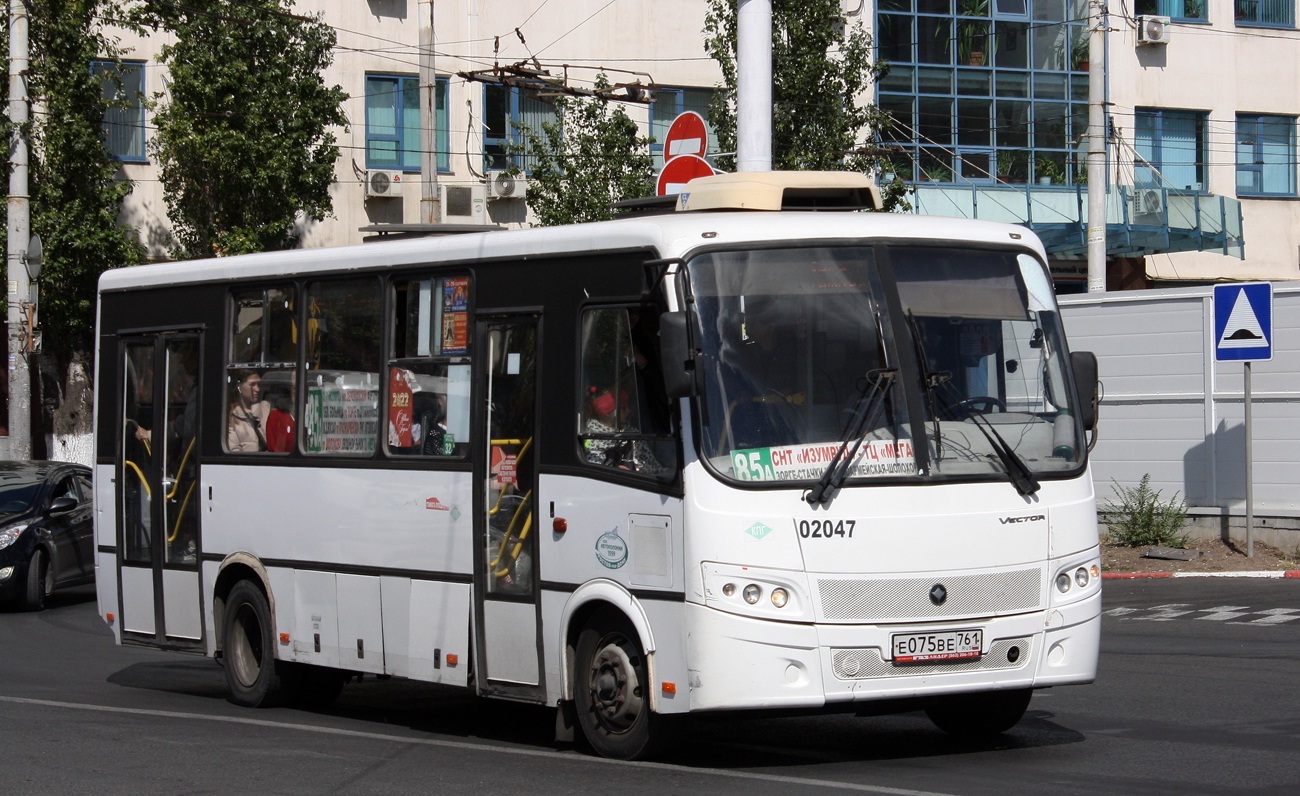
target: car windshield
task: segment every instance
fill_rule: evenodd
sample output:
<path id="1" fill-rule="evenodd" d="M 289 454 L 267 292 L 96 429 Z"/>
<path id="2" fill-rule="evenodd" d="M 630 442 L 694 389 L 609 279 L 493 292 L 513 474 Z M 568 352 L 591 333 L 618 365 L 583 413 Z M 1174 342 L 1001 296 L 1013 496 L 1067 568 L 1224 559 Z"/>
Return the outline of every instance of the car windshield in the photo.
<path id="1" fill-rule="evenodd" d="M 1032 474 L 1076 469 L 1082 458 L 1081 432 L 1071 410 L 1062 333 L 1045 268 L 1035 257 L 1016 251 L 896 244 L 877 246 L 824 246 L 707 253 L 689 262 L 703 392 L 699 403 L 701 453 L 718 475 L 739 481 L 808 482 L 890 478 L 1005 478 L 1037 488 Z M 832 461 L 840 472 L 827 478 Z"/>
<path id="2" fill-rule="evenodd" d="M 0 479 L 0 515 L 7 515 L 24 513 L 31 510 L 39 491 L 39 482 L 28 476 L 20 476 L 9 474 Z"/>

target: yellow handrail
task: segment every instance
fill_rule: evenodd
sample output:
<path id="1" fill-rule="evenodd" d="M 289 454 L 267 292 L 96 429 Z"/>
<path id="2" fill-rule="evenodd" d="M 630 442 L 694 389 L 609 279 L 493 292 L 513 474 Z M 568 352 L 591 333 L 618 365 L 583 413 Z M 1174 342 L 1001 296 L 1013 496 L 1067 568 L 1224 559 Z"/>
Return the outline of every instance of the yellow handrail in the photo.
<path id="1" fill-rule="evenodd" d="M 181 504 L 173 531 L 166 540 L 169 544 L 173 542 L 177 539 L 181 525 L 188 502 L 192 495 L 197 482 L 192 481 L 184 499 Z"/>
<path id="2" fill-rule="evenodd" d="M 133 462 L 129 460 L 124 460 L 124 466 L 129 468 L 135 472 L 146 492 L 146 496 L 150 498 L 152 497 L 151 489 L 144 475 L 138 466 Z"/>
<path id="3" fill-rule="evenodd" d="M 197 438 L 192 438 L 182 459 L 178 465 L 176 471 L 177 476 L 174 482 L 171 490 L 165 497 L 169 500 L 173 499 L 179 489 L 181 481 L 180 475 L 184 472 L 186 463 L 194 448 Z"/>
<path id="4" fill-rule="evenodd" d="M 499 547 L 496 557 L 490 562 L 489 567 L 497 578 L 508 573 L 508 567 L 497 571 L 497 566 L 501 564 L 507 548 L 514 535 L 516 525 L 519 521 L 520 515 L 529 505 L 532 491 L 528 490 L 517 507 Z M 518 556 L 522 549 L 522 545 L 527 536 L 532 524 L 532 516 L 530 510 L 526 516 L 523 528 L 518 537 L 518 541 L 510 553 L 509 561 L 513 562 Z"/>

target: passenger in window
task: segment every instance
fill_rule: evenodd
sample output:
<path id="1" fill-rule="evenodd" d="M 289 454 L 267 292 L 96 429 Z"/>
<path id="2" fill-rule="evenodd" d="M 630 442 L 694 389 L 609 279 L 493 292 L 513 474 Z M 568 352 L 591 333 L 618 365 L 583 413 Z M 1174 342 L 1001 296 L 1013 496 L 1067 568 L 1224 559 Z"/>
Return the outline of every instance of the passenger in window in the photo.
<path id="1" fill-rule="evenodd" d="M 268 446 L 264 429 L 271 410 L 270 403 L 261 399 L 261 373 L 252 370 L 236 371 L 235 393 L 228 419 L 227 449 L 232 452 L 268 451 Z"/>
<path id="2" fill-rule="evenodd" d="M 644 440 L 614 439 L 606 437 L 622 432 L 636 433 L 637 429 L 628 426 L 627 421 L 629 410 L 627 393 L 621 390 L 616 394 L 612 389 L 593 386 L 588 389 L 588 406 L 585 433 L 593 436 L 585 441 L 586 458 L 589 462 L 649 474 L 659 474 L 666 471 Z"/>
<path id="3" fill-rule="evenodd" d="M 268 402 L 271 408 L 268 414 L 265 426 L 266 449 L 271 452 L 290 452 L 294 443 L 295 420 L 292 413 L 296 395 L 296 371 L 290 371 L 290 387 L 288 393 L 278 393 L 274 399 Z"/>

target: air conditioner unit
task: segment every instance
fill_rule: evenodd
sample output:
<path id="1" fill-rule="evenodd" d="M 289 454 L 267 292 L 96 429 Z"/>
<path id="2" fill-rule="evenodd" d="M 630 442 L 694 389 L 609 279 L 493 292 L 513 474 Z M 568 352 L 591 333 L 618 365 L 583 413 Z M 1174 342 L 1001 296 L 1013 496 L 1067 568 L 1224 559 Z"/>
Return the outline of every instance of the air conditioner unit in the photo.
<path id="1" fill-rule="evenodd" d="M 1163 213 L 1164 207 L 1164 195 L 1162 190 L 1158 188 L 1145 187 L 1132 189 L 1131 198 L 1132 207 L 1134 215 L 1157 215 Z"/>
<path id="2" fill-rule="evenodd" d="M 376 170 L 368 170 L 365 176 L 366 194 L 367 198 L 393 198 L 402 196 L 402 172 L 398 171 Z"/>
<path id="3" fill-rule="evenodd" d="M 488 171 L 487 176 L 487 195 L 489 199 L 521 199 L 525 197 L 527 189 L 527 179 L 521 175 L 515 175 L 505 171 Z"/>
<path id="4" fill-rule="evenodd" d="M 489 224 L 485 204 L 485 186 L 476 184 L 470 185 L 439 184 L 440 222 L 448 224 Z"/>
<path id="5" fill-rule="evenodd" d="M 1147 44 L 1164 45 L 1169 43 L 1171 31 L 1170 17 L 1144 15 L 1137 18 L 1138 44 Z"/>

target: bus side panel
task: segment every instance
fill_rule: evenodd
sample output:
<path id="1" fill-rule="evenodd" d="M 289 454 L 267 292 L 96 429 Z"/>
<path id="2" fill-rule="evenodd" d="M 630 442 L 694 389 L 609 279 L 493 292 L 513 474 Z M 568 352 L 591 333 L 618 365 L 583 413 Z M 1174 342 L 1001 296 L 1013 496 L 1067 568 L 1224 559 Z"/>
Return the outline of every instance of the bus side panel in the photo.
<path id="1" fill-rule="evenodd" d="M 119 613 L 119 600 L 117 566 L 114 478 L 112 464 L 96 464 L 94 476 L 94 494 L 96 562 L 95 577 L 99 615 L 106 619 L 111 614 L 116 619 Z M 121 643 L 120 622 L 114 621 L 109 623 L 117 643 Z"/>
<path id="2" fill-rule="evenodd" d="M 382 584 L 383 624 L 385 650 L 385 669 L 387 674 L 449 685 L 467 686 L 470 655 L 469 621 L 472 591 L 470 585 L 393 577 L 383 577 Z"/>

